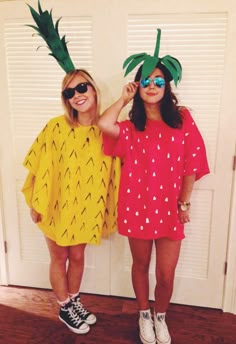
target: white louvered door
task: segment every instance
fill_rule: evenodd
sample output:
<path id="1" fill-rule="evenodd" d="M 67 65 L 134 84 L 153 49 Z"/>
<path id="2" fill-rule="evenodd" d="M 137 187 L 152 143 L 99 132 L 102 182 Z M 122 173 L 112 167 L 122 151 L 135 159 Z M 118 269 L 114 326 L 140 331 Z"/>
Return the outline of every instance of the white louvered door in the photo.
<path id="1" fill-rule="evenodd" d="M 224 264 L 226 256 L 232 181 L 232 157 L 234 153 L 236 125 L 233 110 L 233 75 L 235 68 L 236 52 L 233 33 L 233 26 L 236 21 L 236 10 L 232 0 L 218 1 L 178 1 L 178 9 L 175 1 L 151 0 L 147 2 L 140 0 L 69 0 L 45 1 L 41 0 L 43 9 L 53 9 L 54 18 L 63 17 L 60 24 L 60 34 L 66 33 L 72 58 L 75 64 L 88 69 L 99 83 L 102 95 L 102 107 L 107 106 L 119 96 L 123 82 L 122 63 L 127 56 L 133 53 L 145 51 L 152 54 L 154 48 L 157 26 L 162 29 L 161 47 L 160 56 L 170 54 L 179 58 L 183 66 L 183 80 L 176 91 L 181 104 L 189 106 L 206 142 L 211 174 L 196 183 L 192 199 L 191 223 L 186 226 L 186 238 L 183 242 L 181 257 L 178 265 L 173 302 L 221 308 L 224 288 Z M 48 119 L 61 113 L 60 100 L 60 84 L 64 73 L 52 58 L 47 55 L 47 49 L 41 39 L 36 36 L 32 37 L 32 30 L 23 25 L 32 23 L 29 11 L 24 1 L 0 2 L 0 95 L 1 109 L 0 146 L 2 186 L 1 192 L 4 234 L 8 244 L 7 271 L 9 284 L 13 284 L 37 287 L 50 287 L 48 279 L 48 253 L 42 234 L 32 223 L 22 195 L 20 191 L 26 172 L 22 165 L 22 161 L 31 143 Z M 131 258 L 126 238 L 116 235 L 112 239 L 103 241 L 100 247 L 88 247 L 86 269 L 83 284 L 83 291 L 122 296 L 134 296 L 130 278 Z M 152 261 L 150 273 L 150 294 L 152 298 L 154 286 L 154 266 Z M 37 1 L 33 0 L 29 3 L 36 9 Z M 36 52 L 38 45 L 43 46 Z"/>

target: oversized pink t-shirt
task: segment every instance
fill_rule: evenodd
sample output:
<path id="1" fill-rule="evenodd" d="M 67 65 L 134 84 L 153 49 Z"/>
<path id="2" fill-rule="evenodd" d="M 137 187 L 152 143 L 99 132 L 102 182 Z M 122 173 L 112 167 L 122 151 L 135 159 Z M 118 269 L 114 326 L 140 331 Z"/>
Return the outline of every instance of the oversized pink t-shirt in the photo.
<path id="1" fill-rule="evenodd" d="M 118 229 L 120 234 L 129 237 L 144 239 L 156 239 L 162 237 L 168 237 L 173 240 L 180 240 L 184 238 L 184 226 L 179 221 L 177 203 L 179 196 L 183 176 L 196 174 L 196 181 L 209 172 L 205 146 L 201 135 L 195 123 L 188 110 L 184 108 L 183 113 L 183 125 L 181 129 L 175 129 L 170 127 L 162 121 L 158 120 L 147 120 L 145 131 L 140 131 L 136 130 L 133 123 L 128 120 L 119 123 L 120 129 L 120 134 L 117 140 L 103 134 L 104 148 L 105 155 L 118 156 L 122 159 L 122 165 L 120 185 L 119 190 L 118 213 Z"/>

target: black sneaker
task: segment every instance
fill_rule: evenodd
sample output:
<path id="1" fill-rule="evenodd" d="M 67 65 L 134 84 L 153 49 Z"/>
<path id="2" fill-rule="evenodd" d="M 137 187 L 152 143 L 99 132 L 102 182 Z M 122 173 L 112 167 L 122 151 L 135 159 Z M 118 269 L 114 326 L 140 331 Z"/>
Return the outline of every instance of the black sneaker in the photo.
<path id="1" fill-rule="evenodd" d="M 91 325 L 96 323 L 96 316 L 84 308 L 82 303 L 80 302 L 80 298 L 78 294 L 76 297 L 71 299 L 71 301 L 73 308 L 74 312 L 79 316 L 79 318 L 83 320 L 86 324 Z"/>
<path id="2" fill-rule="evenodd" d="M 84 322 L 76 313 L 73 308 L 73 306 L 71 302 L 68 302 L 66 305 L 60 308 L 59 317 L 60 320 L 73 332 L 77 334 L 84 334 L 88 332 L 89 332 L 90 328 L 89 325 Z"/>

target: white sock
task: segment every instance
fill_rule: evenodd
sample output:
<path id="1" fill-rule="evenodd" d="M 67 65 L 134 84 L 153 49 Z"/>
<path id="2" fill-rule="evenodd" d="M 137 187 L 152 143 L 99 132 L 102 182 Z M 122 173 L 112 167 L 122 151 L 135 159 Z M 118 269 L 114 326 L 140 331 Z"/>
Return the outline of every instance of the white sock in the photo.
<path id="1" fill-rule="evenodd" d="M 162 319 L 165 320 L 165 318 L 166 312 L 162 313 L 157 312 L 156 315 L 158 319 Z"/>
<path id="2" fill-rule="evenodd" d="M 62 301 L 57 300 L 58 304 L 62 307 L 64 307 L 68 302 L 69 304 L 70 300 L 69 295 L 68 298 L 66 300 Z"/>
<path id="3" fill-rule="evenodd" d="M 150 309 L 146 309 L 148 310 L 141 310 L 139 311 L 140 317 L 144 317 L 142 318 L 147 319 L 147 312 L 148 314 L 148 318 L 151 318 L 151 313 Z"/>
<path id="4" fill-rule="evenodd" d="M 73 299 L 79 295 L 79 290 L 78 292 L 73 294 L 71 293 L 69 293 L 70 300 L 71 299 Z"/>

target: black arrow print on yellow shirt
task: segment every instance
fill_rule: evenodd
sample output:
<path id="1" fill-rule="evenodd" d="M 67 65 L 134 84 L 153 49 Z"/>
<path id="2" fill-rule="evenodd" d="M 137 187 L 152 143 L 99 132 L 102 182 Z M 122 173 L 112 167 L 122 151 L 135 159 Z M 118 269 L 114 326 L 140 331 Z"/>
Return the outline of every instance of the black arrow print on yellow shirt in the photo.
<path id="1" fill-rule="evenodd" d="M 50 176 L 50 175 L 48 168 L 42 178 L 43 180 L 46 176 Z"/>
<path id="2" fill-rule="evenodd" d="M 86 162 L 86 166 L 87 165 L 91 162 L 94 167 L 94 162 L 92 157 L 90 157 L 90 159 Z"/>
<path id="3" fill-rule="evenodd" d="M 100 203 L 102 200 L 102 202 L 105 206 L 105 201 L 103 196 L 100 196 L 100 197 L 97 202 L 98 203 Z"/>
<path id="4" fill-rule="evenodd" d="M 93 132 L 93 133 L 96 138 L 96 132 L 94 127 L 91 127 L 89 130 L 89 132 Z"/>
<path id="5" fill-rule="evenodd" d="M 86 196 L 85 200 L 90 199 L 91 201 L 91 193 L 90 193 Z"/>
<path id="6" fill-rule="evenodd" d="M 108 226 L 108 225 L 106 221 L 103 223 L 103 228 L 106 228 L 107 230 Z"/>
<path id="7" fill-rule="evenodd" d="M 52 226 L 52 224 L 55 228 L 55 222 L 53 217 L 52 217 L 50 222 L 49 225 Z"/>
<path id="8" fill-rule="evenodd" d="M 54 210 L 58 210 L 59 208 L 59 204 L 58 200 L 57 200 L 54 206 Z"/>
<path id="9" fill-rule="evenodd" d="M 82 149 L 85 148 L 86 144 L 88 147 L 90 144 L 90 142 L 89 137 L 87 137 L 85 142 L 82 147 Z"/>
<path id="10" fill-rule="evenodd" d="M 64 160 L 62 153 L 59 159 L 59 162 L 63 162 Z"/>
<path id="11" fill-rule="evenodd" d="M 65 145 L 65 141 L 63 141 L 63 145 L 62 143 L 60 150 L 62 151 Z"/>
<path id="12" fill-rule="evenodd" d="M 110 179 L 109 183 L 110 184 L 108 185 L 113 187 L 114 186 L 113 181 L 114 180 Z"/>
<path id="13" fill-rule="evenodd" d="M 107 171 L 108 169 L 108 168 L 104 160 L 102 163 L 102 165 L 100 170 L 102 173 L 104 166 Z"/>
<path id="14" fill-rule="evenodd" d="M 70 224 L 71 225 L 74 223 L 76 223 L 76 216 L 74 215 Z"/>
<path id="15" fill-rule="evenodd" d="M 61 236 L 62 237 L 64 237 L 66 235 L 68 238 L 68 230 L 66 229 Z"/>
<path id="16" fill-rule="evenodd" d="M 62 209 L 63 209 L 67 206 L 68 208 L 68 200 L 63 204 Z"/>
<path id="17" fill-rule="evenodd" d="M 87 181 L 87 183 L 88 185 L 91 181 L 92 185 L 94 181 L 93 180 L 93 175 L 91 175 Z"/>
<path id="18" fill-rule="evenodd" d="M 82 225 L 79 229 L 81 231 L 83 229 L 85 229 L 85 224 L 84 221 Z"/>
<path id="19" fill-rule="evenodd" d="M 75 138 L 75 132 L 74 128 L 72 128 L 69 133 L 68 135 L 69 137 L 72 133 L 74 140 Z"/>
<path id="20" fill-rule="evenodd" d="M 73 155 L 76 157 L 77 160 L 77 154 L 75 150 L 72 150 L 71 154 L 69 156 L 70 159 Z"/>
<path id="21" fill-rule="evenodd" d="M 81 169 L 79 165 L 76 171 L 75 175 L 77 175 L 77 173 L 81 174 Z"/>
<path id="22" fill-rule="evenodd" d="M 57 150 L 57 147 L 55 141 L 53 139 L 52 144 L 52 149 L 55 148 L 53 149 Z"/>
<path id="23" fill-rule="evenodd" d="M 28 159 L 25 164 L 26 168 L 29 164 L 30 167 L 32 167 L 32 165 L 30 161 Z"/>
<path id="24" fill-rule="evenodd" d="M 82 216 L 85 212 L 87 212 L 86 209 L 86 207 L 84 207 L 81 213 Z"/>
<path id="25" fill-rule="evenodd" d="M 46 189 L 46 193 L 48 193 L 48 186 L 46 182 L 42 187 L 42 191 L 44 189 Z"/>
<path id="26" fill-rule="evenodd" d="M 76 196 L 73 202 L 73 204 L 78 204 L 78 200 Z"/>
<path id="27" fill-rule="evenodd" d="M 28 154 L 28 156 L 31 156 L 33 154 L 35 157 L 36 155 L 35 150 L 32 149 Z"/>
<path id="28" fill-rule="evenodd" d="M 96 218 L 100 215 L 103 220 L 103 215 L 101 211 L 99 211 L 95 217 Z"/>
<path id="29" fill-rule="evenodd" d="M 102 184 L 105 188 L 106 186 L 104 179 L 102 179 L 100 185 L 101 186 Z"/>
<path id="30" fill-rule="evenodd" d="M 56 129 L 60 135 L 61 132 L 60 129 L 60 126 L 58 122 L 57 122 L 53 129 L 53 133 Z"/>
<path id="31" fill-rule="evenodd" d="M 48 124 L 46 124 L 42 131 L 45 132 L 47 130 L 48 126 Z M 38 138 L 37 139 L 38 141 Z"/>
<path id="32" fill-rule="evenodd" d="M 39 205 L 40 204 L 39 201 L 38 197 L 34 199 L 33 203 L 37 203 Z"/>
<path id="33" fill-rule="evenodd" d="M 68 174 L 69 176 L 69 180 L 71 177 L 71 173 L 69 167 L 68 167 L 65 172 L 64 175 L 64 177 L 65 179 Z"/>
<path id="34" fill-rule="evenodd" d="M 92 229 L 93 230 L 99 230 L 99 227 L 97 223 Z"/>
<path id="35" fill-rule="evenodd" d="M 45 143 L 41 146 L 40 150 L 41 148 L 41 152 L 43 149 L 45 153 L 46 151 L 46 143 Z"/>
<path id="36" fill-rule="evenodd" d="M 90 242 L 95 242 L 93 241 L 97 242 L 97 236 L 94 234 L 91 239 Z"/>

